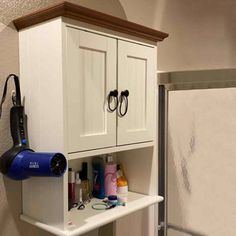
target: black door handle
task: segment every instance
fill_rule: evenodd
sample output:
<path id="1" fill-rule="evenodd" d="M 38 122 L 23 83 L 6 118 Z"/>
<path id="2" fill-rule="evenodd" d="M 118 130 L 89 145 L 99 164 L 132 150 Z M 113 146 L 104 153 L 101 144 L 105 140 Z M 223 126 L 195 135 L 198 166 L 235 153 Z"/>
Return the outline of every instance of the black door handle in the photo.
<path id="1" fill-rule="evenodd" d="M 119 112 L 119 116 L 123 117 L 124 116 L 125 116 L 128 110 L 128 101 L 129 91 L 127 90 L 125 90 L 121 92 L 120 99 L 119 98 L 120 102 L 120 105 L 118 110 Z M 122 111 L 122 106 L 124 102 L 125 104 L 125 109 L 123 113 Z"/>
<path id="2" fill-rule="evenodd" d="M 117 108 L 118 106 L 118 92 L 117 90 L 113 90 L 112 92 L 111 90 L 108 96 L 108 109 L 110 112 L 114 112 Z M 115 103 L 115 105 L 112 109 L 111 104 L 114 99 Z"/>

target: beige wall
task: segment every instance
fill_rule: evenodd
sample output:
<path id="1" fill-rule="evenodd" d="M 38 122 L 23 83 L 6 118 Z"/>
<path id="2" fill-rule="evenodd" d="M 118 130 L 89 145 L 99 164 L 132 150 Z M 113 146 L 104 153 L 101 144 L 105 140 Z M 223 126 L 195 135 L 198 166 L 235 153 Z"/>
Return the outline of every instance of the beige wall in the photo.
<path id="1" fill-rule="evenodd" d="M 236 27 L 234 23 L 236 18 L 236 14 L 235 10 L 236 4 L 234 0 L 158 0 L 120 0 L 128 19 L 157 29 L 165 31 L 171 35 L 166 39 L 164 43 L 159 44 L 158 65 L 158 69 L 162 71 L 172 71 L 223 68 L 231 68 L 236 66 L 236 55 L 235 51 L 236 31 Z"/>
<path id="2" fill-rule="evenodd" d="M 125 0 L 87 0 L 77 1 L 72 1 L 119 17 L 127 18 L 138 23 L 168 32 L 170 36 L 167 40 L 159 45 L 158 62 L 158 69 L 167 71 L 191 69 L 220 68 L 234 67 L 236 63 L 236 55 L 235 51 L 236 33 L 234 21 L 236 17 L 234 11 L 236 4 L 234 0 L 228 0 L 224 1 L 218 0 Z M 0 0 L 0 94 L 2 93 L 3 83 L 6 75 L 13 72 L 18 74 L 18 35 L 15 29 L 10 23 L 12 19 L 20 16 L 28 12 L 60 1 L 39 0 L 35 1 L 24 0 L 18 1 L 15 0 L 9 1 Z M 19 215 L 21 208 L 21 187 L 20 183 L 8 180 L 0 175 L 0 236 L 28 236 L 50 235 L 19 221 Z M 0 122 L 0 154 L 10 147 L 11 143 L 9 132 L 9 115 L 10 101 L 9 98 L 4 107 L 3 114 L 3 118 Z"/>

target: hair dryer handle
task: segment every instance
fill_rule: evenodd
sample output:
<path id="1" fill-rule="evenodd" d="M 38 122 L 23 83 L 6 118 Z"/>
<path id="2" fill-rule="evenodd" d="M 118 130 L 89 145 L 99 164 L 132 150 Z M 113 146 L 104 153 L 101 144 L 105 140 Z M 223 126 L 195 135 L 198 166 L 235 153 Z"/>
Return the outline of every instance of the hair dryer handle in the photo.
<path id="1" fill-rule="evenodd" d="M 27 148 L 28 146 L 26 123 L 26 116 L 24 112 L 24 107 L 22 106 L 14 106 L 11 108 L 10 115 L 10 119 L 11 135 L 13 140 L 14 146 L 23 146 Z"/>

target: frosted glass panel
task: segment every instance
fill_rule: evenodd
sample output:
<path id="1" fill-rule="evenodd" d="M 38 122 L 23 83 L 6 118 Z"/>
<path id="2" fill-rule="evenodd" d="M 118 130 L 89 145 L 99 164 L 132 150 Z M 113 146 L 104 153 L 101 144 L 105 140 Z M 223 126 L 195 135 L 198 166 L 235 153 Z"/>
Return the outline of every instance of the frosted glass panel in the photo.
<path id="1" fill-rule="evenodd" d="M 177 231 L 172 229 L 169 229 L 168 232 L 168 236 L 189 236 L 189 234 L 187 234 L 180 232 Z"/>
<path id="2" fill-rule="evenodd" d="M 184 91 L 173 91 L 169 93 L 168 146 L 168 222 L 182 228 L 196 232 L 196 235 L 219 236 L 232 236 L 236 235 L 236 135 L 236 88 L 228 88 L 226 89 L 192 90 Z M 168 236 L 186 235 L 173 230 L 168 230 Z"/>

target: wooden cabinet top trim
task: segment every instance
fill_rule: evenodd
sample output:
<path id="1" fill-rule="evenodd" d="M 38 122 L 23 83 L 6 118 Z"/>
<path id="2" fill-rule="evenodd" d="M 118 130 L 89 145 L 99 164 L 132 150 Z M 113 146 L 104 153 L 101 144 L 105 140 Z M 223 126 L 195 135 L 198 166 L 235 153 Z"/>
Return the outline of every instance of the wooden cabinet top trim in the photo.
<path id="1" fill-rule="evenodd" d="M 27 15 L 14 20 L 13 22 L 17 30 L 20 30 L 33 25 L 61 16 L 84 22 L 103 27 L 112 30 L 127 34 L 141 38 L 156 42 L 164 40 L 169 34 L 163 32 L 152 29 L 123 19 L 106 14 L 84 7 L 68 2 L 64 1 L 60 3 L 34 12 Z"/>

